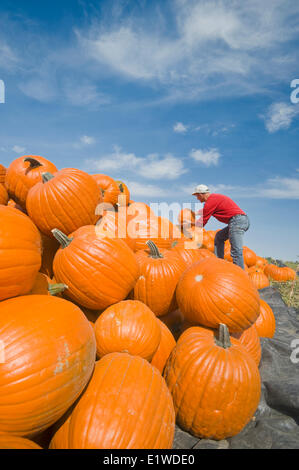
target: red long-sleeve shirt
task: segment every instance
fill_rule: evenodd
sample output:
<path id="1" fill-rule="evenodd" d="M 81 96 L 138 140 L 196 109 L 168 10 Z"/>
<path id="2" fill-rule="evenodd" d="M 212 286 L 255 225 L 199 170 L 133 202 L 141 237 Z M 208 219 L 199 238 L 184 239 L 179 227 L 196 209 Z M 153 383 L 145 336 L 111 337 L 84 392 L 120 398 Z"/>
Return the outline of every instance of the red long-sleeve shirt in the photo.
<path id="1" fill-rule="evenodd" d="M 219 194 L 211 193 L 204 205 L 202 211 L 199 211 L 198 214 L 202 212 L 202 217 L 196 221 L 196 225 L 199 226 L 200 225 L 205 226 L 211 216 L 213 216 L 218 220 L 223 223 L 228 224 L 230 218 L 236 215 L 245 213 L 232 199 L 227 196 Z"/>

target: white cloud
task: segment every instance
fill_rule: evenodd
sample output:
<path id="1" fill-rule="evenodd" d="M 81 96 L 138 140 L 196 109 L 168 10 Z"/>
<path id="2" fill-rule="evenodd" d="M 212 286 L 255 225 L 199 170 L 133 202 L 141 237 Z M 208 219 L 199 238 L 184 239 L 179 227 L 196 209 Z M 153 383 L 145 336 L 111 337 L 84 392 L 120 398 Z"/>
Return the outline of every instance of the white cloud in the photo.
<path id="1" fill-rule="evenodd" d="M 254 0 L 247 2 L 235 2 L 231 0 L 177 0 L 169 3 L 171 9 L 167 11 L 176 27 L 171 31 L 166 30 L 167 21 L 161 12 L 153 18 L 156 10 L 147 10 L 147 21 L 133 13 L 131 17 L 124 17 L 120 20 L 97 24 L 94 21 L 89 30 L 77 32 L 78 40 L 86 54 L 96 63 L 107 66 L 106 71 L 135 80 L 146 82 L 155 86 L 159 82 L 172 99 L 213 98 L 217 95 L 234 94 L 242 95 L 267 89 L 267 77 L 278 80 L 288 78 L 291 72 L 296 70 L 296 55 L 293 41 L 298 35 L 298 26 L 294 19 L 299 12 L 299 4 L 289 0 L 269 0 L 265 2 Z M 281 47 L 289 41 L 287 61 L 285 52 Z"/>
<path id="2" fill-rule="evenodd" d="M 268 198 L 275 199 L 299 199 L 299 178 L 291 178 L 277 177 L 268 180 L 265 188 L 260 190 L 260 195 Z"/>
<path id="3" fill-rule="evenodd" d="M 179 133 L 183 133 L 183 134 L 187 132 L 188 128 L 189 127 L 180 122 L 177 122 L 174 126 L 173 128 L 174 132 Z"/>
<path id="4" fill-rule="evenodd" d="M 153 197 L 160 198 L 165 197 L 165 198 L 169 197 L 169 193 L 170 194 L 168 190 L 151 184 L 144 184 L 140 182 L 133 181 L 129 181 L 125 184 L 127 184 L 132 198 L 133 199 L 136 197 Z"/>
<path id="5" fill-rule="evenodd" d="M 12 147 L 12 150 L 16 153 L 24 153 L 24 152 L 26 149 L 27 148 L 20 146 L 16 145 Z"/>
<path id="6" fill-rule="evenodd" d="M 95 138 L 90 136 L 84 135 L 82 137 L 81 135 L 80 141 L 82 144 L 87 145 L 91 145 L 95 143 Z"/>
<path id="7" fill-rule="evenodd" d="M 0 41 L 0 65 L 1 69 L 9 69 L 7 70 L 15 69 L 17 65 L 18 67 L 19 61 L 19 59 L 16 54 L 8 44 L 2 41 Z"/>
<path id="8" fill-rule="evenodd" d="M 90 171 L 106 172 L 118 172 L 122 170 L 130 171 L 147 179 L 169 179 L 169 180 L 178 178 L 188 170 L 184 168 L 182 160 L 170 154 L 161 157 L 157 154 L 150 154 L 145 157 L 138 157 L 133 153 L 124 153 L 119 146 L 114 146 L 114 152 L 97 159 L 88 159 L 85 163 L 87 167 Z"/>
<path id="9" fill-rule="evenodd" d="M 283 102 L 278 102 L 272 104 L 269 108 L 265 116 L 261 116 L 265 119 L 265 126 L 269 133 L 274 133 L 281 129 L 288 129 L 290 126 L 293 120 L 299 113 L 299 106 L 292 104 L 287 104 Z"/>
<path id="10" fill-rule="evenodd" d="M 69 79 L 64 82 L 63 92 L 69 104 L 76 106 L 85 106 L 96 107 L 110 103 L 110 98 L 103 93 L 99 92 L 97 88 L 94 84 L 90 83 L 76 83 Z"/>
<path id="11" fill-rule="evenodd" d="M 189 155 L 192 158 L 197 162 L 203 163 L 205 166 L 218 165 L 218 162 L 221 155 L 218 150 L 219 149 L 213 148 L 212 149 L 206 150 L 196 149 L 192 149 L 192 150 Z"/>
<path id="12" fill-rule="evenodd" d="M 57 96 L 56 88 L 50 80 L 41 78 L 32 79 L 27 81 L 22 81 L 19 85 L 20 90 L 27 96 L 36 100 L 42 102 L 46 103 L 51 101 Z"/>

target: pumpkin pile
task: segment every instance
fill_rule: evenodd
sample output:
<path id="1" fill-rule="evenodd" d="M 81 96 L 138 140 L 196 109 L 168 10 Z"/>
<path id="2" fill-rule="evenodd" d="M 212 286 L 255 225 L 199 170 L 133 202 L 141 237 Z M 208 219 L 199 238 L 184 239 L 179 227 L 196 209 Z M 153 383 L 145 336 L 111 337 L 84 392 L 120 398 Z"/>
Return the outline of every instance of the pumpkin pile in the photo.
<path id="1" fill-rule="evenodd" d="M 195 215 L 187 211 L 181 213 L 178 226 L 155 214 L 147 204 L 130 200 L 129 187 L 105 174 L 90 175 L 75 168 L 57 169 L 53 163 L 40 156 L 28 155 L 14 160 L 7 168 L 0 166 L 0 448 L 103 449 L 168 449 L 172 448 L 176 421 L 184 430 L 201 438 L 223 439 L 239 433 L 252 417 L 259 403 L 261 385 L 258 367 L 261 355 L 260 336 L 274 337 L 275 321 L 272 310 L 259 296 L 260 281 L 253 274 L 263 274 L 268 281 L 270 265 L 245 246 L 244 253 L 248 273 L 233 264 L 226 249 L 226 260 L 219 260 L 214 254 L 215 231 L 195 230 Z"/>

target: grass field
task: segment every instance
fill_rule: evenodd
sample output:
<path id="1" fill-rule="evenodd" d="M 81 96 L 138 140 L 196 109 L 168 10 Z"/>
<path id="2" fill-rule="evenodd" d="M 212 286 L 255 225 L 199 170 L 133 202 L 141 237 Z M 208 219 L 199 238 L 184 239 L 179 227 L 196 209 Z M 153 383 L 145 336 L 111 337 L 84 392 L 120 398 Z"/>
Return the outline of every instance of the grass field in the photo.
<path id="1" fill-rule="evenodd" d="M 296 280 L 282 283 L 274 281 L 270 281 L 271 286 L 277 287 L 284 301 L 288 306 L 293 307 L 299 310 L 299 279 L 297 275 Z M 294 262 L 290 261 L 284 261 L 283 263 L 289 267 L 293 269 L 298 271 L 299 267 L 299 263 Z M 272 262 L 274 261 L 276 260 L 272 260 Z"/>

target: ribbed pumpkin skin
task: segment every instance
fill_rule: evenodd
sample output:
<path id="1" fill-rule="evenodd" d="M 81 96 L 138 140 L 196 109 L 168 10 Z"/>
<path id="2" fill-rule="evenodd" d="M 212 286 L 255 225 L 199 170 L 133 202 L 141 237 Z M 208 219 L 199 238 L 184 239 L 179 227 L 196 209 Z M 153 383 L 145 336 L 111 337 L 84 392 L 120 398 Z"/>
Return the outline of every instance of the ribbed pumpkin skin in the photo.
<path id="1" fill-rule="evenodd" d="M 102 310 L 115 303 L 125 299 L 134 286 L 138 275 L 138 265 L 133 252 L 123 240 L 108 238 L 97 238 L 94 232 L 87 233 L 82 226 L 78 236 L 74 233 L 69 236 L 74 240 L 65 248 L 60 248 L 57 252 L 54 259 L 53 268 L 56 281 L 67 285 L 68 289 L 65 293 L 66 297 L 87 308 L 98 310 Z"/>
<path id="2" fill-rule="evenodd" d="M 127 244 L 134 252 L 135 248 L 135 239 L 128 236 L 126 226 L 127 219 L 126 215 L 126 211 L 120 208 L 119 212 L 105 211 L 103 217 L 97 222 L 95 230 L 97 236 L 107 236 L 113 238 L 120 238 L 127 243 Z"/>
<path id="3" fill-rule="evenodd" d="M 152 356 L 151 364 L 157 368 L 160 372 L 162 374 L 166 363 L 172 350 L 175 347 L 176 343 L 175 339 L 171 332 L 165 324 L 157 318 L 156 320 L 160 326 L 161 332 L 161 337 L 159 345 L 153 357 Z"/>
<path id="4" fill-rule="evenodd" d="M 3 184 L 5 183 L 5 178 L 7 169 L 1 164 L 0 165 L 0 183 Z"/>
<path id="5" fill-rule="evenodd" d="M 118 202 L 118 197 L 120 193 L 120 190 L 118 185 L 116 181 L 112 178 L 107 175 L 101 174 L 94 174 L 92 176 L 96 182 L 100 190 L 100 201 L 106 203 L 114 205 Z"/>
<path id="6" fill-rule="evenodd" d="M 7 205 L 9 198 L 7 191 L 4 185 L 2 184 L 0 184 L 0 204 L 5 205 Z"/>
<path id="7" fill-rule="evenodd" d="M 176 293 L 179 308 L 186 319 L 197 324 L 213 328 L 217 328 L 220 323 L 226 324 L 231 332 L 240 332 L 249 327 L 254 323 L 259 314 L 259 296 L 258 292 L 249 279 L 247 274 L 241 268 L 226 261 L 214 257 L 212 258 L 207 258 L 194 264 L 184 272 L 177 286 Z"/>
<path id="8" fill-rule="evenodd" d="M 17 436 L 16 436 L 9 434 L 0 434 L 0 449 L 43 449 L 39 445 L 32 441 L 28 439 Z"/>
<path id="9" fill-rule="evenodd" d="M 59 419 L 78 397 L 84 388 L 92 373 L 94 366 L 96 350 L 95 337 L 91 326 L 80 309 L 70 302 L 52 296 L 36 295 L 22 296 L 4 301 L 0 303 L 0 339 L 5 346 L 4 353 L 5 362 L 0 364 L 0 381 L 1 385 L 0 406 L 0 432 L 4 432 L 24 436 L 32 436 L 42 431 Z"/>
<path id="10" fill-rule="evenodd" d="M 189 267 L 196 262 L 197 262 L 205 258 L 210 256 L 214 256 L 209 250 L 203 249 L 186 249 L 184 248 L 184 244 L 178 244 L 180 245 L 173 247 L 175 248 L 171 248 L 176 251 L 186 264 L 186 268 Z M 188 246 L 188 243 L 185 245 Z"/>
<path id="11" fill-rule="evenodd" d="M 276 326 L 275 317 L 271 308 L 267 302 L 266 302 L 262 299 L 260 299 L 260 314 L 257 319 L 255 323 L 257 330 L 258 333 L 260 337 L 264 337 L 273 338 L 275 331 Z"/>
<path id="12" fill-rule="evenodd" d="M 36 276 L 41 264 L 41 240 L 40 235 L 36 227 L 29 217 L 18 210 L 7 206 L 0 206 L 0 249 L 1 253 L 0 260 L 0 300 L 2 300 L 19 295 L 27 294 L 33 286 Z"/>
<path id="13" fill-rule="evenodd" d="M 51 180 L 44 183 L 37 183 L 29 192 L 27 198 L 26 206 L 28 214 L 42 232 L 46 235 L 52 237 L 51 229 L 56 228 L 68 234 L 85 225 L 93 224 L 97 221 L 95 214 L 100 195 L 100 191 L 94 179 L 86 173 L 80 170 L 70 168 L 66 168 L 57 172 Z"/>
<path id="14" fill-rule="evenodd" d="M 244 261 L 248 267 L 254 266 L 256 264 L 257 260 L 257 256 L 254 252 L 254 251 L 249 248 L 245 246 L 243 248 L 243 255 Z"/>
<path id="15" fill-rule="evenodd" d="M 200 327 L 193 327 L 188 329 L 181 335 L 166 364 L 163 375 L 173 398 L 175 408 L 177 424 L 184 430 L 199 438 L 220 440 L 238 434 L 251 419 L 259 403 L 261 387 L 259 371 L 254 361 L 237 339 L 231 338 L 232 347 L 225 349 L 215 344 L 214 332 Z"/>
<path id="16" fill-rule="evenodd" d="M 159 249 L 170 249 L 173 242 L 181 238 L 181 234 L 180 230 L 167 219 L 162 217 L 156 217 L 153 213 L 149 216 L 144 218 L 143 220 L 138 217 L 136 219 L 132 218 L 129 220 L 128 227 L 136 220 L 138 224 L 136 227 L 135 252 L 136 251 L 148 249 L 146 243 L 149 239 L 153 241 Z M 132 206 L 129 206 L 128 212 L 130 212 Z"/>
<path id="17" fill-rule="evenodd" d="M 86 390 L 80 399 L 69 418 L 53 437 L 49 448 L 56 449 L 171 449 L 173 441 L 175 426 L 175 416 L 171 396 L 163 378 L 157 369 L 141 358 L 124 353 L 112 353 L 105 356 L 96 363 L 95 370 Z"/>
<path id="18" fill-rule="evenodd" d="M 262 272 L 257 269 L 253 270 L 255 271 L 248 272 L 248 275 L 251 281 L 258 290 L 269 286 L 270 284 L 268 277 Z"/>
<path id="19" fill-rule="evenodd" d="M 11 198 L 13 199 L 24 208 L 26 208 L 26 200 L 29 190 L 37 183 L 42 181 L 42 172 L 48 172 L 53 173 L 57 171 L 56 166 L 48 160 L 40 156 L 32 155 L 25 155 L 14 160 L 8 167 L 5 179 L 5 185 Z M 41 164 L 40 166 L 34 167 L 28 162 L 23 160 L 27 158 L 32 158 Z"/>
<path id="20" fill-rule="evenodd" d="M 257 365 L 258 366 L 260 362 L 261 356 L 261 346 L 258 332 L 256 326 L 256 324 L 253 324 L 252 326 L 245 330 L 241 333 L 233 335 L 237 338 L 247 351 L 252 357 Z"/>
<path id="21" fill-rule="evenodd" d="M 163 258 L 152 258 L 148 251 L 142 250 L 138 251 L 135 256 L 139 266 L 139 277 L 134 288 L 134 299 L 139 300 L 144 303 L 154 312 L 157 317 L 165 315 L 176 308 L 175 289 L 180 278 L 185 269 L 185 262 L 176 254 L 174 250 L 168 250 L 160 249 Z"/>
<path id="22" fill-rule="evenodd" d="M 126 352 L 132 355 L 139 356 L 149 361 L 151 360 L 159 345 L 161 337 L 161 330 L 154 313 L 143 303 L 135 300 L 125 300 L 108 307 L 98 318 L 95 323 L 95 331 L 97 347 L 97 354 L 100 358 L 107 354 L 114 352 Z"/>

